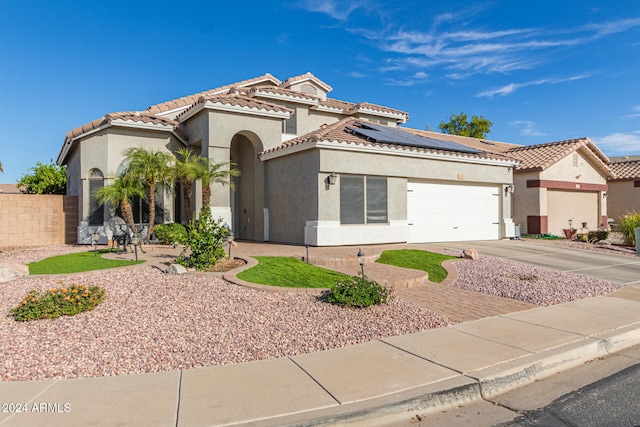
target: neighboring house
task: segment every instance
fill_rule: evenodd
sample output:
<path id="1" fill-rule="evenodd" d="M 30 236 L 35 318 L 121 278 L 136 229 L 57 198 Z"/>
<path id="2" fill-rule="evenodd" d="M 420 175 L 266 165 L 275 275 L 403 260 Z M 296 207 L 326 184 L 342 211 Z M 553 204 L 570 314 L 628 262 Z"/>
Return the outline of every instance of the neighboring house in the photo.
<path id="1" fill-rule="evenodd" d="M 609 216 L 615 223 L 619 223 L 621 217 L 630 212 L 640 212 L 640 156 L 623 156 L 610 158 L 610 168 L 616 177 L 610 179 L 608 184 L 607 199 L 608 210 Z"/>
<path id="2" fill-rule="evenodd" d="M 608 166 L 608 159 L 589 138 L 574 139 L 531 146 L 524 146 L 507 150 L 504 154 L 521 161 L 514 173 L 514 222 L 521 224 L 523 234 L 550 234 L 564 236 L 563 231 L 571 226 L 581 230 L 583 222 L 590 231 L 602 226 L 607 227 L 607 180 L 614 176 Z"/>
<path id="3" fill-rule="evenodd" d="M 21 194 L 21 193 L 20 189 L 22 188 L 15 184 L 0 184 L 0 194 Z"/>
<path id="4" fill-rule="evenodd" d="M 138 146 L 175 152 L 179 147 L 190 147 L 217 163 L 232 161 L 241 172 L 234 190 L 213 184 L 211 208 L 214 217 L 221 217 L 231 225 L 237 239 L 316 245 L 332 245 L 494 239 L 512 237 L 514 230 L 511 212 L 512 169 L 518 164 L 513 158 L 487 149 L 503 143 L 459 143 L 447 135 L 396 127 L 408 120 L 408 114 L 399 110 L 363 102 L 356 104 L 326 97 L 332 87 L 308 73 L 281 81 L 269 74 L 152 106 L 145 111 L 112 113 L 69 132 L 57 160 L 68 167 L 67 195 L 78 195 L 81 222 L 78 229 L 78 243 L 90 243 L 90 232 L 108 221 L 114 212 L 99 205 L 90 197 L 96 190 L 111 183 L 127 162 L 122 153 L 126 148 Z M 159 221 L 184 222 L 181 195 L 178 190 L 173 197 L 168 192 L 159 198 Z M 144 206 L 139 202 L 136 220 L 144 223 Z M 202 200 L 196 197 L 193 209 L 199 209 Z M 200 194 L 197 182 L 194 195 Z"/>

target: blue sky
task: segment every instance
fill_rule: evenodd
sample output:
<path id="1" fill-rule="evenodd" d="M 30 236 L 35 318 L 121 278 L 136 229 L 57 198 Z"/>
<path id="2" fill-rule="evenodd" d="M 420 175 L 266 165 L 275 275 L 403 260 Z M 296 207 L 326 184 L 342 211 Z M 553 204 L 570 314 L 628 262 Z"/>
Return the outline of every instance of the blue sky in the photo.
<path id="1" fill-rule="evenodd" d="M 0 159 L 4 167 L 0 182 L 13 183 L 39 161 L 55 160 L 67 131 L 111 112 L 146 109 L 150 105 L 267 73 L 282 80 L 309 71 L 333 87 L 332 97 L 353 102 L 367 101 L 407 111 L 411 117 L 407 127 L 435 129 L 453 113 L 485 116 L 495 124 L 488 138 L 527 145 L 588 136 L 608 155 L 640 154 L 640 3 L 636 0 L 597 1 L 585 0 L 519 2 L 508 0 L 466 1 L 307 0 L 214 2 L 210 1 L 169 2 L 159 1 L 60 1 L 0 0 Z"/>

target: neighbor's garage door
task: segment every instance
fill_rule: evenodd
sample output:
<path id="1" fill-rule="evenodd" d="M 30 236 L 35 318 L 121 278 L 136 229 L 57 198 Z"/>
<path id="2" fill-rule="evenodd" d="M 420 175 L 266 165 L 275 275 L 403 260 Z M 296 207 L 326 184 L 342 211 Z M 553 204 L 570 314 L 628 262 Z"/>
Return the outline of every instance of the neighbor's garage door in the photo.
<path id="1" fill-rule="evenodd" d="M 414 243 L 423 242 L 464 241 L 477 240 L 492 240 L 499 239 L 499 191 L 497 186 L 478 186 L 408 182 L 407 211 L 409 227 L 409 241 Z"/>
<path id="2" fill-rule="evenodd" d="M 586 221 L 588 229 L 595 230 L 600 225 L 598 201 L 599 192 L 576 191 L 548 190 L 547 195 L 548 229 L 548 233 L 561 236 L 564 235 L 562 229 L 569 228 L 569 219 L 572 219 L 572 227 L 578 229 L 582 228 L 582 223 Z"/>

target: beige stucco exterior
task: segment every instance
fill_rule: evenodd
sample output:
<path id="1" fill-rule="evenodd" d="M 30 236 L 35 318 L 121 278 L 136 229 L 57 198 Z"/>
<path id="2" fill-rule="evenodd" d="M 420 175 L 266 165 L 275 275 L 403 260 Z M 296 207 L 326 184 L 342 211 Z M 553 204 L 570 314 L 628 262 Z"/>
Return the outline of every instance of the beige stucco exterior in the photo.
<path id="1" fill-rule="evenodd" d="M 570 219 L 573 228 L 581 228 L 583 222 L 587 222 L 587 228 L 594 230 L 602 225 L 606 226 L 607 206 L 605 195 L 607 188 L 607 173 L 587 153 L 588 148 L 582 148 L 563 157 L 549 167 L 541 171 L 515 172 L 514 177 L 514 220 L 520 227 L 523 234 L 549 233 L 554 235 L 563 236 L 563 229 L 568 228 Z"/>
<path id="2" fill-rule="evenodd" d="M 640 185 L 635 184 L 636 180 L 614 181 L 616 180 L 608 182 L 607 201 L 609 217 L 616 223 L 619 223 L 621 217 L 628 213 L 636 212 L 640 212 Z"/>

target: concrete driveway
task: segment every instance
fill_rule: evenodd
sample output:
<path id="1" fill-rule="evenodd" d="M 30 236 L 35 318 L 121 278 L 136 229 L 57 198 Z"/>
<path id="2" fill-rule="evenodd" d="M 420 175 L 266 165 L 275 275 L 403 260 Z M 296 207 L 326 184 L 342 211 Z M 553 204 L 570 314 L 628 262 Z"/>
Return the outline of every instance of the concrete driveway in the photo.
<path id="1" fill-rule="evenodd" d="M 429 246 L 462 250 L 468 248 L 476 248 L 481 256 L 483 255 L 512 260 L 551 269 L 567 272 L 576 273 L 624 285 L 640 283 L 640 256 L 634 257 L 556 246 L 548 244 L 531 242 L 524 240 L 502 240 L 495 241 L 447 242 L 425 244 Z"/>

